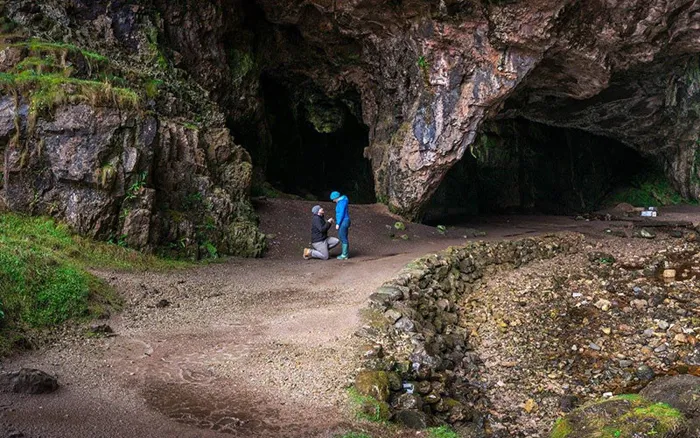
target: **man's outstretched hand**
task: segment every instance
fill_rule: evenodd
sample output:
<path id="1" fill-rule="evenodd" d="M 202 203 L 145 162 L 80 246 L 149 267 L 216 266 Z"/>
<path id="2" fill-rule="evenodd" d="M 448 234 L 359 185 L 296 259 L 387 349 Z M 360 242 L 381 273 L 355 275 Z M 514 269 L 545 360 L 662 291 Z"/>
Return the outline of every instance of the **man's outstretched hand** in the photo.
<path id="1" fill-rule="evenodd" d="M 339 230 L 339 226 L 340 225 L 336 224 L 336 230 Z"/>

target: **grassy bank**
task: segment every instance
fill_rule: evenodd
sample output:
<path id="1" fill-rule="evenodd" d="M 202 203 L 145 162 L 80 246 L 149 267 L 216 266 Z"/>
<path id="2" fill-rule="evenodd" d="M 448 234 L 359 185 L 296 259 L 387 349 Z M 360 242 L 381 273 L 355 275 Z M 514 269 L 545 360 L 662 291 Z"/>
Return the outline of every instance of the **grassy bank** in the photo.
<path id="1" fill-rule="evenodd" d="M 23 216 L 3 213 L 0 217 L 0 356 L 6 355 L 17 346 L 25 344 L 27 335 L 47 329 L 70 320 L 85 320 L 105 314 L 121 306 L 119 298 L 106 283 L 89 272 L 90 268 L 105 268 L 131 270 L 179 268 L 183 263 L 167 261 L 135 252 L 115 245 L 100 243 L 72 235 L 67 228 L 49 219 Z"/>

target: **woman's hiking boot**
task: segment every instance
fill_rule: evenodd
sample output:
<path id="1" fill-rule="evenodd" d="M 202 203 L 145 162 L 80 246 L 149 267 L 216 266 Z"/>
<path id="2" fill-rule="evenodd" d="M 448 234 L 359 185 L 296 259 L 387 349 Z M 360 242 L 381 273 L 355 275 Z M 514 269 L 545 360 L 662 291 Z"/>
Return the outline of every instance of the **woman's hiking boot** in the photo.
<path id="1" fill-rule="evenodd" d="M 349 244 L 342 244 L 342 253 L 336 258 L 339 260 L 345 260 L 349 258 Z"/>
<path id="2" fill-rule="evenodd" d="M 303 257 L 305 260 L 309 260 L 311 257 L 312 252 L 311 249 L 307 248 L 304 248 L 303 253 Z"/>

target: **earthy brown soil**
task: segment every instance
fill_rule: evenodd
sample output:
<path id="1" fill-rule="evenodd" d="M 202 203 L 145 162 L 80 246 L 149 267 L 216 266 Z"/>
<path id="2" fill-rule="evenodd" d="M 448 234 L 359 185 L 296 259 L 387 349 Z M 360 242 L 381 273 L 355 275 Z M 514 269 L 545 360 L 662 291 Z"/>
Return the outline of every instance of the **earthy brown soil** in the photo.
<path id="1" fill-rule="evenodd" d="M 393 229 L 396 219 L 380 206 L 352 206 L 351 260 L 303 261 L 301 251 L 308 242 L 312 202 L 283 200 L 257 201 L 263 231 L 270 234 L 271 247 L 266 258 L 257 260 L 232 259 L 219 263 L 168 273 L 147 272 L 141 273 L 99 272 L 125 296 L 126 309 L 108 321 L 118 336 L 107 338 L 86 337 L 81 330 L 66 328 L 52 345 L 5 361 L 0 370 L 13 370 L 23 366 L 41 369 L 58 376 L 62 388 L 54 394 L 39 397 L 0 394 L 0 425 L 6 437 L 17 431 L 27 437 L 194 437 L 221 436 L 221 432 L 240 437 L 332 437 L 350 430 L 371 430 L 374 436 L 418 436 L 424 435 L 355 423 L 348 409 L 346 386 L 359 364 L 354 333 L 362 324 L 360 312 L 368 296 L 412 259 L 463 242 L 477 230 L 487 231 L 486 239 L 514 238 L 561 230 L 580 231 L 592 237 L 603 238 L 603 229 L 612 225 L 624 227 L 627 223 L 577 220 L 563 217 L 515 216 L 482 218 L 464 228 L 451 228 L 443 236 L 435 228 L 409 223 L 405 232 Z M 695 208 L 666 215 L 665 219 L 700 219 L 700 210 Z M 642 245 L 641 239 L 627 239 L 631 246 Z M 328 212 L 334 211 L 331 203 L 323 204 Z"/>

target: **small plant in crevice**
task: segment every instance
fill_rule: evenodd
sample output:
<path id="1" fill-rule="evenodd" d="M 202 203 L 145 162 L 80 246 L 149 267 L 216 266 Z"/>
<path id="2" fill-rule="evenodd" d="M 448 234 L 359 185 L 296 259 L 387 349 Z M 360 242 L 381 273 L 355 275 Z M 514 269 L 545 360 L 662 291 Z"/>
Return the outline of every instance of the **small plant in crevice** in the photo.
<path id="1" fill-rule="evenodd" d="M 146 185 L 148 173 L 144 171 L 139 174 L 134 182 L 128 189 L 126 193 L 125 200 L 129 201 L 130 200 L 136 199 Z"/>

